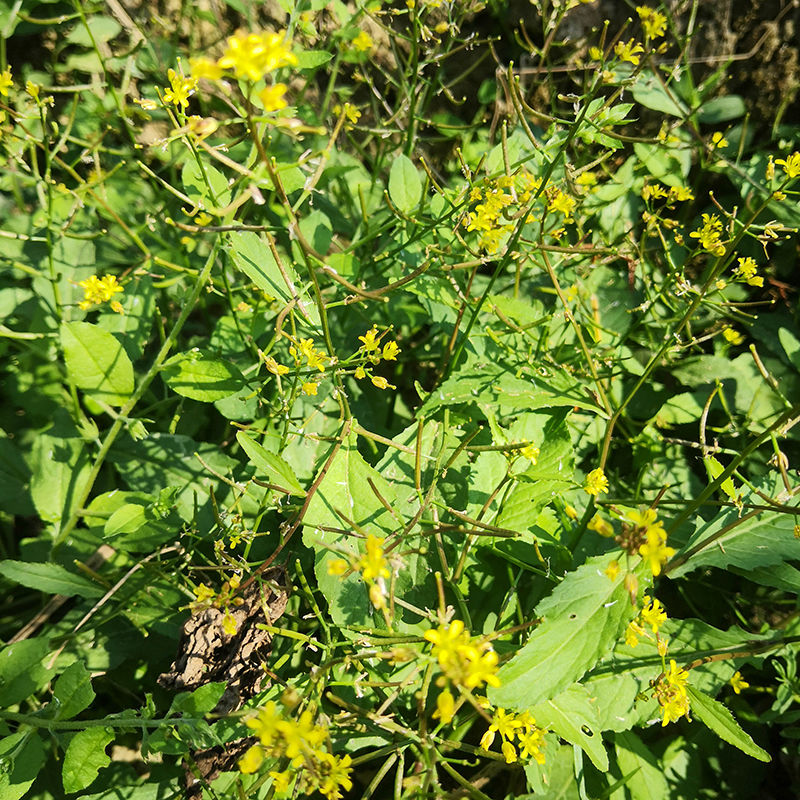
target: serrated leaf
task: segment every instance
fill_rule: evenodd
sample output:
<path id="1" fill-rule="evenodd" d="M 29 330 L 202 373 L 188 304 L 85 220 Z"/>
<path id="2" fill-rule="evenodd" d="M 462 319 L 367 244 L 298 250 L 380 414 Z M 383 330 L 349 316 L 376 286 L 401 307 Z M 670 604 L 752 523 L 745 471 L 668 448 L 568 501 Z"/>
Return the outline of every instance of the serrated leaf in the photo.
<path id="1" fill-rule="evenodd" d="M 388 187 L 389 195 L 394 205 L 403 213 L 409 213 L 419 205 L 422 192 L 423 185 L 418 172 L 412 161 L 406 156 L 402 154 L 393 161 L 390 173 Z"/>
<path id="2" fill-rule="evenodd" d="M 61 325 L 61 340 L 68 375 L 75 386 L 93 398 L 114 406 L 122 406 L 130 397 L 134 388 L 134 375 L 133 366 L 122 346 L 115 336 L 95 325 L 83 322 L 72 322 Z"/>
<path id="3" fill-rule="evenodd" d="M 78 596 L 86 598 L 96 598 L 102 596 L 103 590 L 82 576 L 78 575 L 55 563 L 41 563 L 6 560 L 0 563 L 0 575 L 15 583 L 50 594 L 58 594 L 68 596 Z"/>
<path id="4" fill-rule="evenodd" d="M 171 389 L 179 395 L 203 402 L 214 402 L 225 398 L 241 390 L 245 384 L 245 380 L 241 372 L 234 364 L 199 350 L 193 350 L 186 353 L 178 354 L 167 361 L 162 368 L 162 376 Z"/>
<path id="5" fill-rule="evenodd" d="M 244 431 L 238 431 L 237 440 L 256 469 L 256 474 L 264 476 L 271 482 L 284 488 L 291 494 L 297 496 L 305 496 L 305 491 L 298 481 L 291 467 L 280 455 L 271 452 L 250 437 Z"/>
<path id="6" fill-rule="evenodd" d="M 760 761 L 771 762 L 771 757 L 767 752 L 757 745 L 747 733 L 743 731 L 729 710 L 721 703 L 690 685 L 686 687 L 690 702 L 691 714 L 723 740 L 739 749 L 746 754 Z"/>
<path id="7" fill-rule="evenodd" d="M 55 710 L 56 718 L 66 720 L 74 717 L 89 706 L 95 697 L 95 693 L 92 687 L 90 674 L 82 662 L 77 661 L 67 667 L 55 682 L 53 693 L 53 703 Z"/>
<path id="8" fill-rule="evenodd" d="M 552 731 L 565 740 L 583 749 L 597 769 L 603 772 L 608 770 L 608 757 L 601 737 L 598 717 L 590 695 L 584 686 L 573 685 L 550 700 L 528 707 L 537 724 Z"/>
<path id="9" fill-rule="evenodd" d="M 48 643 L 43 637 L 24 640 L 7 645 L 0 652 L 0 707 L 6 708 L 27 699 L 47 683 L 55 669 L 42 663 L 51 650 Z"/>
<path id="10" fill-rule="evenodd" d="M 534 614 L 543 620 L 516 655 L 499 670 L 500 686 L 489 690 L 488 695 L 492 704 L 503 707 L 528 707 L 553 697 L 578 680 L 602 658 L 610 653 L 625 627 L 635 614 L 624 586 L 624 576 L 622 572 L 612 581 L 604 572 L 612 558 L 612 554 L 590 559 L 575 571 L 567 574 L 554 591 L 537 606 Z"/>
<path id="11" fill-rule="evenodd" d="M 99 770 L 109 764 L 111 759 L 105 752 L 106 747 L 115 737 L 114 729 L 103 727 L 91 727 L 75 734 L 70 741 L 65 752 L 62 770 L 62 779 L 64 791 L 68 793 L 81 791 L 89 786 L 96 778 Z"/>

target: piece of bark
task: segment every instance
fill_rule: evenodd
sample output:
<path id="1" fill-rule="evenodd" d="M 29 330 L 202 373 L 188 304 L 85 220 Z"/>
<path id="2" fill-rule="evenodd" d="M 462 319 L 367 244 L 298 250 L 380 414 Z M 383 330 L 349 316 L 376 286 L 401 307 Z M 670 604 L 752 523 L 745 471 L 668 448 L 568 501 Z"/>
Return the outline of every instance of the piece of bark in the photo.
<path id="1" fill-rule="evenodd" d="M 206 749 L 192 751 L 190 758 L 184 761 L 186 796 L 187 800 L 201 800 L 203 795 L 203 788 L 214 780 L 222 772 L 236 771 L 239 760 L 249 748 L 258 741 L 256 737 L 249 737 Z"/>

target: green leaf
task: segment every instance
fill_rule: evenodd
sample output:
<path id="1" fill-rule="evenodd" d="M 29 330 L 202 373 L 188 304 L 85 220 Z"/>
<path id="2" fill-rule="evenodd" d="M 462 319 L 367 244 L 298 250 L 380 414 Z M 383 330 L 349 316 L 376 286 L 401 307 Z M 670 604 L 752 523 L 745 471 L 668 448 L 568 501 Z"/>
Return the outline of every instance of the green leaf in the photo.
<path id="1" fill-rule="evenodd" d="M 583 686 L 573 685 L 550 700 L 528 707 L 537 725 L 551 730 L 563 739 L 582 748 L 597 769 L 603 772 L 608 770 L 608 758 L 602 739 L 596 710 L 588 691 Z"/>
<path id="2" fill-rule="evenodd" d="M 191 692 L 180 693 L 174 698 L 166 717 L 177 713 L 192 717 L 198 717 L 212 711 L 216 706 L 227 688 L 227 684 L 223 682 L 216 682 L 206 684 Z"/>
<path id="3" fill-rule="evenodd" d="M 288 490 L 290 494 L 297 496 L 305 496 L 305 491 L 297 480 L 291 466 L 279 455 L 269 451 L 259 443 L 252 439 L 244 431 L 238 431 L 237 440 L 256 469 L 256 474 L 264 476 L 272 483 L 279 485 Z"/>
<path id="4" fill-rule="evenodd" d="M 111 759 L 106 753 L 106 747 L 115 737 L 114 729 L 106 727 L 92 727 L 75 734 L 70 741 L 65 753 L 62 771 L 62 780 L 65 793 L 71 793 L 81 791 L 89 786 L 96 778 L 99 770 L 109 764 Z"/>
<path id="5" fill-rule="evenodd" d="M 69 571 L 62 566 L 54 563 L 41 563 L 6 560 L 0 563 L 0 575 L 17 584 L 49 594 L 58 594 L 68 596 L 78 596 L 86 598 L 96 598 L 102 596 L 104 590 L 82 576 Z"/>
<path id="6" fill-rule="evenodd" d="M 36 733 L 29 731 L 20 731 L 0 740 L 0 799 L 5 800 L 20 800 L 26 793 L 38 775 L 45 760 L 45 752 L 42 742 Z"/>
<path id="7" fill-rule="evenodd" d="M 54 671 L 54 667 L 45 666 L 44 661 L 51 651 L 47 640 L 40 638 L 32 638 L 9 644 L 0 651 L 0 707 L 6 707 L 17 704 L 31 696 L 46 684 Z"/>
<path id="8" fill-rule="evenodd" d="M 632 800 L 668 800 L 671 796 L 670 787 L 664 775 L 663 768 L 654 755 L 634 732 L 619 732 L 614 738 L 617 761 L 621 773 L 626 776 L 625 786 Z"/>
<path id="9" fill-rule="evenodd" d="M 677 117 L 684 118 L 688 116 L 689 110 L 679 96 L 674 83 L 670 88 L 669 95 L 662 85 L 652 73 L 642 72 L 631 91 L 633 98 L 639 103 L 647 108 Z"/>
<path id="10" fill-rule="evenodd" d="M 406 156 L 401 154 L 393 161 L 389 178 L 388 191 L 393 204 L 402 212 L 408 214 L 419 205 L 423 187 L 422 181 L 416 168 L 411 160 Z"/>
<path id="11" fill-rule="evenodd" d="M 636 155 L 652 176 L 668 186 L 682 186 L 690 165 L 689 151 L 675 148 L 667 149 L 663 144 L 649 145 L 637 142 L 633 145 Z"/>
<path id="12" fill-rule="evenodd" d="M 697 113 L 698 121 L 703 124 L 713 125 L 739 118 L 745 115 L 747 109 L 743 99 L 738 95 L 725 95 L 725 96 L 714 98 L 703 104 Z"/>
<path id="13" fill-rule="evenodd" d="M 691 686 L 687 686 L 690 702 L 691 714 L 704 724 L 713 732 L 723 740 L 736 747 L 747 755 L 764 762 L 771 762 L 771 757 L 767 752 L 757 745 L 747 733 L 743 731 L 731 713 L 723 704 Z"/>
<path id="14" fill-rule="evenodd" d="M 56 718 L 66 720 L 74 717 L 89 706 L 95 697 L 95 693 L 92 687 L 90 674 L 82 662 L 76 661 L 68 667 L 58 678 L 53 689 L 53 703 L 56 713 Z"/>
<path id="15" fill-rule="evenodd" d="M 578 680 L 602 658 L 610 653 L 628 623 L 636 614 L 625 589 L 623 571 L 612 581 L 604 572 L 615 554 L 591 558 L 573 572 L 567 574 L 555 590 L 536 607 L 534 614 L 542 620 L 523 647 L 499 671 L 500 687 L 489 689 L 488 696 L 493 705 L 509 708 L 526 708 L 553 697 Z"/>
<path id="16" fill-rule="evenodd" d="M 93 398 L 113 406 L 121 406 L 129 399 L 134 389 L 134 373 L 132 364 L 119 341 L 110 333 L 95 325 L 83 322 L 63 323 L 61 330 L 61 339 L 68 376 L 76 387 L 84 391 Z"/>
<path id="17" fill-rule="evenodd" d="M 178 354 L 167 361 L 162 369 L 162 375 L 166 383 L 179 395 L 203 402 L 214 402 L 230 396 L 241 390 L 245 384 L 245 380 L 240 370 L 232 363 L 215 357 L 197 349 L 184 353 Z"/>
<path id="18" fill-rule="evenodd" d="M 228 187 L 228 181 L 223 174 L 204 159 L 202 163 L 202 169 L 195 158 L 190 158 L 184 165 L 182 172 L 182 180 L 185 193 L 199 209 L 219 209 L 231 204 L 231 193 Z"/>
<path id="19" fill-rule="evenodd" d="M 712 456 L 707 456 L 703 459 L 708 473 L 710 482 L 712 482 L 723 473 L 725 469 L 718 459 Z M 732 478 L 730 477 L 723 481 L 719 488 L 728 496 L 728 498 L 735 501 L 737 496 L 736 490 Z"/>
<path id="20" fill-rule="evenodd" d="M 312 69 L 323 65 L 332 59 L 333 54 L 325 51 L 310 50 L 306 50 L 296 54 L 297 61 L 296 68 L 301 70 Z"/>
<path id="21" fill-rule="evenodd" d="M 28 516 L 34 512 L 29 492 L 31 473 L 15 444 L 8 439 L 0 437 L 0 505 L 7 513 Z"/>

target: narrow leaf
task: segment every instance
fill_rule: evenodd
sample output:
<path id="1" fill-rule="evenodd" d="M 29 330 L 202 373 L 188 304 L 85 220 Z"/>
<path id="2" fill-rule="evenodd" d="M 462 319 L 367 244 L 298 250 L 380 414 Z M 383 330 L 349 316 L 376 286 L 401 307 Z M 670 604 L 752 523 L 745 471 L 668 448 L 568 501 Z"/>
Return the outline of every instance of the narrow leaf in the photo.
<path id="1" fill-rule="evenodd" d="M 69 596 L 75 595 L 86 598 L 99 598 L 103 593 L 102 589 L 81 576 L 70 572 L 62 566 L 52 563 L 32 563 L 20 561 L 7 560 L 0 563 L 0 575 L 20 585 L 41 591 L 48 594 L 59 594 Z"/>
<path id="2" fill-rule="evenodd" d="M 281 486 L 286 489 L 292 494 L 298 496 L 305 496 L 305 492 L 288 463 L 278 454 L 270 452 L 259 443 L 252 439 L 240 430 L 237 434 L 237 440 L 249 458 L 251 462 L 256 468 L 258 474 L 265 475 L 271 482 Z"/>

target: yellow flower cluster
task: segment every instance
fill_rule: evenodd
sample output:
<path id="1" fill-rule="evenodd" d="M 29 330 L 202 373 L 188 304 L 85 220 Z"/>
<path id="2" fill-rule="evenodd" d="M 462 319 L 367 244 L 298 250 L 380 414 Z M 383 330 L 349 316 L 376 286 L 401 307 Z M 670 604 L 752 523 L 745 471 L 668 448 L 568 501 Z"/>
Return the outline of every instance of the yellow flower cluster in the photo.
<path id="1" fill-rule="evenodd" d="M 664 14 L 648 6 L 637 6 L 636 10 L 647 38 L 653 39 L 662 37 L 665 33 L 667 20 Z"/>
<path id="2" fill-rule="evenodd" d="M 306 710 L 296 719 L 286 718 L 272 700 L 258 711 L 256 716 L 247 720 L 246 725 L 259 737 L 259 743 L 252 746 L 239 761 L 239 769 L 242 773 L 249 774 L 257 772 L 266 758 L 289 760 L 283 771 L 270 771 L 276 794 L 287 794 L 294 785 L 300 795 L 313 794 L 316 790 L 329 800 L 339 800 L 344 793 L 352 788 L 350 756 L 337 757 L 324 748 L 330 734 L 326 726 L 315 724 L 311 712 Z"/>
<path id="3" fill-rule="evenodd" d="M 437 700 L 437 710 L 433 716 L 448 724 L 453 718 L 455 711 L 455 701 L 450 686 L 467 690 L 480 689 L 484 685 L 499 686 L 500 682 L 497 676 L 498 657 L 488 641 L 478 638 L 472 638 L 461 620 L 454 620 L 448 625 L 443 624 L 426 632 L 424 638 L 433 645 L 432 652 L 443 674 L 437 678 L 436 684 L 443 690 Z"/>
<path id="4" fill-rule="evenodd" d="M 718 216 L 714 214 L 710 214 L 702 214 L 703 225 L 699 228 L 689 234 L 690 237 L 697 239 L 699 244 L 704 250 L 717 256 L 722 256 L 725 252 L 725 247 L 721 240 L 723 226 Z"/>
<path id="5" fill-rule="evenodd" d="M 619 42 L 615 45 L 614 52 L 619 59 L 624 62 L 628 62 L 637 66 L 640 62 L 639 54 L 645 51 L 641 44 L 636 42 L 632 38 L 625 42 Z"/>
<path id="6" fill-rule="evenodd" d="M 381 346 L 381 340 L 388 333 L 388 329 L 379 334 L 378 327 L 374 324 L 364 335 L 357 337 L 362 343 L 357 352 L 367 361 L 373 365 L 377 365 L 382 361 L 396 361 L 400 350 L 396 341 L 389 341 Z M 361 363 L 354 371 L 354 377 L 359 380 L 369 376 L 373 385 L 382 390 L 389 388 L 396 389 L 396 387 L 388 382 L 386 378 L 372 375 Z"/>
<path id="7" fill-rule="evenodd" d="M 678 720 L 682 715 L 688 718 L 690 710 L 686 687 L 688 682 L 688 672 L 677 667 L 675 660 L 671 658 L 669 669 L 660 676 L 654 687 L 654 696 L 661 707 L 663 716 L 662 726 Z"/>
<path id="8" fill-rule="evenodd" d="M 528 711 L 517 714 L 507 712 L 502 708 L 497 708 L 494 712 L 490 726 L 481 739 L 480 744 L 481 748 L 488 751 L 499 733 L 501 740 L 501 751 L 507 763 L 515 763 L 519 758 L 526 759 L 532 758 L 539 764 L 545 764 L 545 756 L 543 752 L 545 730 L 537 726 L 535 720 Z"/>
<path id="9" fill-rule="evenodd" d="M 349 571 L 359 572 L 368 587 L 370 600 L 373 606 L 378 610 L 386 609 L 386 592 L 385 579 L 390 578 L 391 572 L 384 548 L 385 539 L 369 534 L 366 541 L 365 554 L 357 558 L 353 556 L 348 559 L 338 558 L 329 562 L 328 569 L 328 574 L 340 576 Z"/>
<path id="10" fill-rule="evenodd" d="M 638 552 L 649 565 L 653 576 L 658 576 L 664 564 L 675 554 L 675 550 L 666 544 L 667 534 L 663 527 L 663 523 L 657 519 L 656 512 L 650 508 L 643 511 L 630 511 L 626 517 L 633 527 L 631 539 L 635 542 L 641 541 L 638 547 Z"/>
<path id="11" fill-rule="evenodd" d="M 111 308 L 118 313 L 124 313 L 120 301 L 113 300 L 116 294 L 123 292 L 123 288 L 117 281 L 116 276 L 110 275 L 99 278 L 95 275 L 77 283 L 84 291 L 84 298 L 78 305 L 83 311 L 95 305 L 110 301 Z"/>
<path id="12" fill-rule="evenodd" d="M 666 642 L 661 640 L 658 636 L 659 629 L 667 620 L 667 615 L 663 606 L 657 598 L 649 598 L 646 594 L 643 599 L 643 606 L 637 618 L 628 624 L 625 638 L 626 644 L 632 647 L 636 647 L 641 636 L 651 637 L 645 628 L 649 627 L 656 636 L 659 644 L 659 650 L 666 652 Z"/>
<path id="13" fill-rule="evenodd" d="M 181 73 L 177 73 L 174 69 L 169 69 L 167 74 L 170 86 L 164 89 L 164 100 L 176 106 L 180 106 L 183 112 L 188 107 L 189 97 L 195 93 L 197 86 L 197 78 L 191 77 L 186 77 Z"/>
<path id="14" fill-rule="evenodd" d="M 225 610 L 221 623 L 222 629 L 227 636 L 234 636 L 237 631 L 237 625 L 231 609 L 244 603 L 243 599 L 234 595 L 240 584 L 240 578 L 234 574 L 229 580 L 225 581 L 219 593 L 215 592 L 214 589 L 205 584 L 198 585 L 193 590 L 196 599 L 190 606 L 193 612 L 199 609 L 212 607 Z"/>
<path id="15" fill-rule="evenodd" d="M 608 493 L 609 483 L 602 468 L 596 468 L 587 475 L 584 487 L 584 491 L 589 495 L 596 496 L 601 493 Z"/>
<path id="16" fill-rule="evenodd" d="M 641 191 L 641 195 L 644 200 L 657 199 L 666 199 L 666 205 L 670 206 L 677 201 L 681 202 L 693 200 L 694 196 L 689 189 L 682 187 L 677 187 L 671 186 L 666 189 L 658 183 L 646 184 Z"/>

